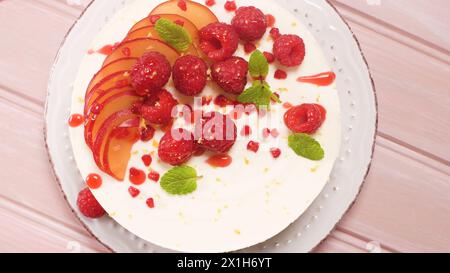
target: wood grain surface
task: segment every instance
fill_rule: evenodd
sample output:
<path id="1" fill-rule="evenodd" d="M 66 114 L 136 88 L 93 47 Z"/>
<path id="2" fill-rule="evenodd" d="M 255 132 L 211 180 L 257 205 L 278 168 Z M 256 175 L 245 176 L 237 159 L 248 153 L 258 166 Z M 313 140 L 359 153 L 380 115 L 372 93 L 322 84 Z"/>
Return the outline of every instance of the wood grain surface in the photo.
<path id="1" fill-rule="evenodd" d="M 330 0 L 349 24 L 360 42 L 369 64 L 377 88 L 380 124 L 372 168 L 357 202 L 327 239 L 317 248 L 316 252 L 450 252 L 450 35 L 450 1 L 443 0 Z M 87 233 L 67 206 L 52 175 L 43 140 L 43 115 L 49 71 L 63 37 L 90 0 L 0 0 L 0 147 L 0 241 L 0 252 L 103 252 L 108 251 Z"/>

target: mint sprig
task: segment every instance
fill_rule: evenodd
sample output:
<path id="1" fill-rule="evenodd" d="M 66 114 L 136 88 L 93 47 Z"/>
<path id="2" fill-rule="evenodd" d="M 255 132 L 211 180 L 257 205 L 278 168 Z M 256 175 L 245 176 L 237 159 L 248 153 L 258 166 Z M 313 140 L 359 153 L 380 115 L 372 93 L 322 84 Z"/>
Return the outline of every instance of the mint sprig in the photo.
<path id="1" fill-rule="evenodd" d="M 258 50 L 257 50 L 252 53 L 252 54 L 249 61 L 249 69 L 250 75 L 254 78 L 264 78 L 268 75 L 269 71 L 269 66 L 268 62 L 266 58 L 262 52 Z"/>
<path id="2" fill-rule="evenodd" d="M 179 166 L 171 169 L 164 174 L 161 179 L 160 185 L 167 193 L 175 195 L 185 195 L 189 194 L 193 192 L 197 189 L 197 179 L 199 178 L 195 169 L 189 166 Z"/>
<path id="3" fill-rule="evenodd" d="M 261 51 L 257 50 L 252 53 L 249 62 L 249 71 L 252 77 L 256 79 L 251 87 L 247 89 L 241 94 L 237 98 L 238 101 L 242 103 L 252 103 L 259 107 L 269 107 L 271 100 L 280 103 L 280 99 L 272 92 L 270 85 L 263 79 L 268 75 L 269 71 L 269 65 L 264 55 Z"/>
<path id="4" fill-rule="evenodd" d="M 288 144 L 291 149 L 298 155 L 306 158 L 311 160 L 318 161 L 324 159 L 324 151 L 321 146 L 320 143 L 310 136 L 306 134 L 300 133 L 296 133 L 298 134 L 293 134 L 288 137 Z"/>
<path id="5" fill-rule="evenodd" d="M 155 29 L 163 40 L 170 45 L 180 52 L 186 52 L 189 48 L 192 42 L 192 39 L 188 32 L 181 26 L 169 20 L 161 18 L 157 21 L 155 25 Z"/>

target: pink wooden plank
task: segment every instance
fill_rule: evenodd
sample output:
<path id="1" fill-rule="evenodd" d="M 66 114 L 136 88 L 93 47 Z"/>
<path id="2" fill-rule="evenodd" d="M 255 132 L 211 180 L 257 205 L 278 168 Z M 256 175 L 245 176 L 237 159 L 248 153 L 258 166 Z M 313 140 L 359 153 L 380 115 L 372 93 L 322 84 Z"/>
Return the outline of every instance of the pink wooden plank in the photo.
<path id="1" fill-rule="evenodd" d="M 353 232 L 371 241 L 376 241 L 387 247 L 404 252 L 432 251 L 446 252 L 450 251 L 450 167 L 429 159 L 380 137 L 377 141 L 377 147 L 371 171 L 356 204 L 346 216 L 339 226 L 340 230 Z"/>
<path id="2" fill-rule="evenodd" d="M 375 19 L 378 24 L 397 29 L 398 32 L 413 37 L 423 43 L 428 44 L 443 51 L 447 51 L 447 55 L 450 48 L 450 37 L 443 33 L 449 33 L 450 30 L 449 4 L 447 0 L 418 1 L 404 0 L 332 0 L 332 3 L 340 9 L 344 8 L 351 9 L 353 13 L 363 13 L 363 17 L 371 17 Z"/>

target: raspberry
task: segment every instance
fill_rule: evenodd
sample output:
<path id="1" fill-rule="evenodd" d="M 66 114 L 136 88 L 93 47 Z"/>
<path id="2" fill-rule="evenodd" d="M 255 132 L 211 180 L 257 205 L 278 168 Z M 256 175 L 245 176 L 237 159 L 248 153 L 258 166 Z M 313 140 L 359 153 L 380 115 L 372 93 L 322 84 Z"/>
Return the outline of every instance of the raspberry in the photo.
<path id="1" fill-rule="evenodd" d="M 161 90 L 156 96 L 149 99 L 142 105 L 140 111 L 141 115 L 145 118 L 147 122 L 154 124 L 163 125 L 169 124 L 172 120 L 172 111 L 174 107 L 178 105 L 177 100 L 166 90 Z"/>
<path id="2" fill-rule="evenodd" d="M 99 218 L 105 215 L 105 211 L 95 198 L 92 193 L 88 188 L 86 188 L 79 192 L 77 200 L 77 205 L 81 213 L 85 216 L 91 218 Z"/>
<path id="3" fill-rule="evenodd" d="M 282 35 L 276 39 L 273 48 L 273 52 L 278 61 L 283 65 L 288 67 L 292 67 L 300 65 L 303 61 L 305 56 L 305 45 L 302 38 L 296 35 Z"/>
<path id="4" fill-rule="evenodd" d="M 193 96 L 201 93 L 206 85 L 207 81 L 207 73 L 208 67 L 206 63 L 201 59 L 195 56 L 190 55 L 186 55 L 178 59 L 175 63 L 173 69 L 173 78 L 176 89 L 183 94 L 189 96 Z"/>
<path id="5" fill-rule="evenodd" d="M 225 61 L 214 64 L 211 68 L 211 76 L 214 81 L 226 92 L 233 94 L 238 94 L 242 93 L 247 83 L 248 66 L 248 62 L 242 58 L 238 57 L 231 57 Z"/>
<path id="6" fill-rule="evenodd" d="M 207 26 L 201 29 L 199 34 L 200 36 L 200 43 L 199 47 L 211 60 L 216 61 L 222 61 L 232 56 L 236 51 L 238 47 L 239 38 L 237 34 L 231 26 L 227 24 L 223 23 L 212 23 Z"/>
<path id="7" fill-rule="evenodd" d="M 174 129 L 162 136 L 158 149 L 158 156 L 162 161 L 175 166 L 180 165 L 186 162 L 190 159 L 193 154 L 194 150 L 194 143 L 192 133 L 184 129 Z"/>
<path id="8" fill-rule="evenodd" d="M 271 53 L 266 51 L 263 53 L 269 64 L 273 63 L 275 60 L 275 56 Z"/>
<path id="9" fill-rule="evenodd" d="M 131 70 L 130 76 L 132 85 L 135 89 L 137 94 L 143 96 L 147 95 L 151 95 L 156 92 L 160 90 L 169 81 L 171 74 L 171 68 L 170 64 L 165 56 L 157 52 L 147 52 L 138 60 Z"/>
<path id="10" fill-rule="evenodd" d="M 253 152 L 256 153 L 257 153 L 257 152 L 259 149 L 259 144 L 258 142 L 250 141 L 247 146 L 247 148 L 248 150 Z"/>
<path id="11" fill-rule="evenodd" d="M 316 132 L 318 128 L 322 125 L 325 119 L 323 112 L 325 110 L 323 107 L 316 104 L 304 104 L 297 106 L 293 107 L 285 113 L 284 118 L 285 123 L 288 128 L 292 131 L 296 133 L 305 133 L 312 134 Z"/>
<path id="12" fill-rule="evenodd" d="M 261 39 L 264 35 L 266 31 L 267 27 L 267 22 L 266 17 L 262 11 L 253 6 L 247 7 L 240 7 L 236 12 L 236 14 L 231 23 L 236 32 L 241 40 L 248 42 L 255 41 Z"/>
<path id="13" fill-rule="evenodd" d="M 237 135 L 237 128 L 235 124 L 231 118 L 227 115 L 223 115 L 217 112 L 210 112 L 205 114 L 203 118 L 200 122 L 196 124 L 195 129 L 195 133 L 198 145 L 208 150 L 219 153 L 225 153 L 229 151 L 235 143 Z"/>

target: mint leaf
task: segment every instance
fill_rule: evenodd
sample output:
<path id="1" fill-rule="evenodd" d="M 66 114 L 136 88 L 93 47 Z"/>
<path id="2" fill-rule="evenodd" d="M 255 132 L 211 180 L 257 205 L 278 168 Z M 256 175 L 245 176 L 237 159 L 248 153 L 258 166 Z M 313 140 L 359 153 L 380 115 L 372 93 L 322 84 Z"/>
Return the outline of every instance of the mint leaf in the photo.
<path id="1" fill-rule="evenodd" d="M 197 173 L 195 169 L 189 166 L 179 166 L 173 168 L 164 174 L 161 179 L 160 185 L 167 193 L 175 195 L 185 195 L 191 193 L 195 191 L 197 187 Z"/>
<path id="2" fill-rule="evenodd" d="M 291 149 L 298 155 L 314 161 L 322 160 L 324 157 L 324 151 L 321 146 L 320 143 L 310 136 L 306 134 L 300 133 L 296 133 L 298 134 L 293 134 L 289 136 L 288 140 L 288 144 Z"/>
<path id="3" fill-rule="evenodd" d="M 269 72 L 269 65 L 267 61 L 267 60 L 262 52 L 258 50 L 257 50 L 252 53 L 252 54 L 249 61 L 249 71 L 251 76 L 255 78 L 263 77 L 263 78 L 267 76 Z"/>
<path id="4" fill-rule="evenodd" d="M 155 29 L 163 40 L 180 52 L 185 52 L 189 49 L 191 42 L 192 44 L 192 39 L 187 31 L 181 26 L 171 21 L 164 19 L 159 19 L 155 25 Z"/>
<path id="5" fill-rule="evenodd" d="M 268 107 L 272 99 L 277 102 L 281 102 L 277 96 L 273 94 L 270 87 L 267 82 L 255 81 L 251 87 L 245 90 L 242 94 L 237 97 L 237 100 L 242 103 L 253 103 L 259 107 L 263 106 Z"/>

